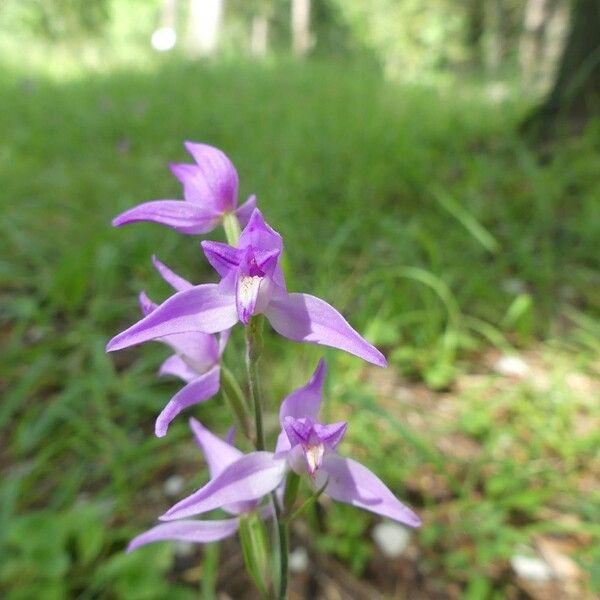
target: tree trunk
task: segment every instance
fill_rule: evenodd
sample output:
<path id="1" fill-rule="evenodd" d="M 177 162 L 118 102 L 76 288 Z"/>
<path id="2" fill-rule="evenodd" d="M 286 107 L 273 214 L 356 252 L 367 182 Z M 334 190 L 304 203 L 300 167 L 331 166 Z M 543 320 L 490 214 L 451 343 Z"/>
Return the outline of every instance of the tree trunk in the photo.
<path id="1" fill-rule="evenodd" d="M 311 7 L 310 0 L 292 0 L 292 7 L 291 22 L 293 51 L 296 56 L 305 56 L 308 52 L 312 44 L 310 29 L 310 9 Z"/>
<path id="2" fill-rule="evenodd" d="M 503 65 L 506 52 L 505 25 L 504 21 L 505 15 L 503 0 L 488 0 L 485 7 L 485 17 L 487 22 L 486 27 L 488 40 L 486 58 L 486 64 L 489 71 L 493 74 L 497 74 Z"/>
<path id="3" fill-rule="evenodd" d="M 268 44 L 268 26 L 269 22 L 267 17 L 264 14 L 252 17 L 251 28 L 250 53 L 254 56 L 260 57 L 266 55 Z"/>
<path id="4" fill-rule="evenodd" d="M 575 0 L 573 7 L 570 32 L 559 65 L 552 88 L 545 101 L 526 120 L 523 125 L 524 129 L 537 137 L 546 138 L 555 136 L 565 124 L 576 131 L 581 130 L 587 121 L 600 108 L 600 3 L 596 0 Z"/>
<path id="5" fill-rule="evenodd" d="M 178 7 L 178 0 L 163 0 L 161 9 L 160 22 L 160 27 L 167 27 L 176 30 L 177 13 Z"/>
<path id="6" fill-rule="evenodd" d="M 519 46 L 519 56 L 522 82 L 526 88 L 541 91 L 547 89 L 551 84 L 552 75 L 560 57 L 560 53 L 564 45 L 564 39 L 569 20 L 569 0 L 528 0 L 525 11 L 524 24 Z"/>
<path id="7" fill-rule="evenodd" d="M 190 0 L 189 4 L 188 25 L 188 48 L 191 55 L 196 56 L 205 56 L 214 53 L 218 46 L 221 22 L 223 11 L 223 0 Z"/>
<path id="8" fill-rule="evenodd" d="M 484 4 L 482 0 L 470 0 L 468 5 L 467 24 L 467 44 L 470 54 L 470 61 L 473 66 L 477 68 L 481 67 L 483 63 L 483 51 L 482 44 L 484 32 Z"/>

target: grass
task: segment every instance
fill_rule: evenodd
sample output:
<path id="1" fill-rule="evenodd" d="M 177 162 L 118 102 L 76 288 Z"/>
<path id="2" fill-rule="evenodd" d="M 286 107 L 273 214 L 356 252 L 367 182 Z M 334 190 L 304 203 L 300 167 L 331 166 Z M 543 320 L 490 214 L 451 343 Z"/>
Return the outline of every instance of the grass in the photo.
<path id="1" fill-rule="evenodd" d="M 108 338 L 137 317 L 136 294 L 141 288 L 157 299 L 168 295 L 149 264 L 152 252 L 195 282 L 213 277 L 198 251 L 197 241 L 148 224 L 113 231 L 110 217 L 143 200 L 180 195 L 166 163 L 184 159 L 183 139 L 203 140 L 225 149 L 239 169 L 242 197 L 255 192 L 268 219 L 286 240 L 289 288 L 321 295 L 340 308 L 387 353 L 401 378 L 382 390 L 383 374 L 363 370 L 357 360 L 331 352 L 330 414 L 348 413 L 353 433 L 344 447 L 374 465 L 389 484 L 423 511 L 427 523 L 417 539 L 420 572 L 448 591 L 457 586 L 472 598 L 502 594 L 512 585 L 504 567 L 510 554 L 542 533 L 583 536 L 574 553 L 599 588 L 598 490 L 584 488 L 598 468 L 598 430 L 574 433 L 581 419 L 598 424 L 598 406 L 569 383 L 569 372 L 592 382 L 598 368 L 599 163 L 593 148 L 599 124 L 591 124 L 584 138 L 563 140 L 550 159 L 540 160 L 513 131 L 527 104 L 515 97 L 498 105 L 487 100 L 483 89 L 391 85 L 357 66 L 324 63 L 220 64 L 196 65 L 174 60 L 145 69 L 83 74 L 66 80 L 7 69 L 0 76 L 0 203 L 2 383 L 0 471 L 0 588 L 9 589 L 9 598 L 192 597 L 191 589 L 170 575 L 171 548 L 163 544 L 123 556 L 122 549 L 131 536 L 148 527 L 170 502 L 161 485 L 170 474 L 182 473 L 189 491 L 204 479 L 203 465 L 182 419 L 162 441 L 151 436 L 153 419 L 176 386 L 153 375 L 165 351 L 150 346 L 107 357 L 103 349 Z M 371 568 L 372 547 L 363 541 L 372 519 L 345 507 L 330 507 L 325 545 L 358 571 Z M 320 352 L 281 341 L 273 336 L 263 372 L 278 399 L 306 378 Z M 509 382 L 491 373 L 484 360 L 493 351 L 515 352 L 534 347 L 548 385 Z M 194 414 L 222 431 L 229 420 L 220 400 L 194 410 Z M 475 448 L 473 455 L 452 456 L 438 442 L 456 437 Z M 397 392 L 416 387 L 430 394 L 428 402 L 397 400 Z M 373 447 L 371 431 L 381 430 L 382 446 Z M 235 338 L 227 356 L 234 362 L 240 343 Z M 451 398 L 451 419 L 439 410 Z M 574 516 L 565 527 L 559 515 Z"/>

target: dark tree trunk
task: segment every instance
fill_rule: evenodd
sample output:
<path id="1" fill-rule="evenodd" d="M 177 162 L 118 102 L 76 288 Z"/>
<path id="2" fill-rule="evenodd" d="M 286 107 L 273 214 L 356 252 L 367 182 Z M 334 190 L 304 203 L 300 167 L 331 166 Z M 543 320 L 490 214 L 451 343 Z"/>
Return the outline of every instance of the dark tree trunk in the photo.
<path id="1" fill-rule="evenodd" d="M 539 138 L 551 138 L 566 127 L 571 130 L 580 131 L 592 114 L 597 114 L 600 104 L 600 3 L 596 0 L 574 0 L 570 32 L 560 62 L 552 88 L 546 99 L 526 120 L 523 124 L 525 131 Z"/>
<path id="2" fill-rule="evenodd" d="M 468 7 L 468 15 L 467 20 L 468 24 L 467 31 L 467 44 L 470 50 L 471 64 L 475 67 L 480 68 L 483 63 L 483 53 L 482 42 L 484 31 L 484 3 L 480 0 L 470 0 Z"/>

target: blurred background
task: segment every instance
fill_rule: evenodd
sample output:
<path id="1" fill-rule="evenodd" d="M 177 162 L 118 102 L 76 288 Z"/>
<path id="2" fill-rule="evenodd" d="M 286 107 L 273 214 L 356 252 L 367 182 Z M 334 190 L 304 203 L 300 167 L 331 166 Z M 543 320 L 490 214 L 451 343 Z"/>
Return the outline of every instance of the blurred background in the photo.
<path id="1" fill-rule="evenodd" d="M 113 231 L 109 220 L 124 209 L 150 199 L 182 197 L 167 163 L 189 161 L 181 144 L 187 139 L 222 147 L 239 169 L 242 200 L 254 191 L 268 220 L 285 237 L 289 289 L 314 293 L 334 304 L 389 358 L 391 369 L 372 369 L 342 352 L 325 352 L 330 365 L 325 417 L 351 421 L 341 451 L 367 464 L 424 518 L 422 530 L 412 533 L 353 508 L 324 501 L 292 535 L 293 598 L 586 599 L 600 594 L 600 305 L 599 4 L 593 0 L 4 0 L 0 2 L 0 597 L 14 599 L 252 598 L 237 540 L 207 548 L 162 542 L 127 555 L 122 551 L 133 536 L 150 527 L 165 509 L 205 481 L 206 467 L 182 416 L 163 440 L 153 437 L 153 420 L 180 383 L 154 376 L 168 350 L 156 343 L 106 356 L 105 341 L 138 318 L 137 293 L 144 288 L 156 300 L 170 294 L 149 263 L 152 253 L 196 283 L 215 280 L 194 239 L 148 223 Z M 311 373 L 323 349 L 288 343 L 269 333 L 262 376 L 273 406 Z M 186 412 L 220 433 L 230 425 L 226 408 L 220 397 Z M 241 339 L 236 331 L 225 358 L 240 375 Z"/>

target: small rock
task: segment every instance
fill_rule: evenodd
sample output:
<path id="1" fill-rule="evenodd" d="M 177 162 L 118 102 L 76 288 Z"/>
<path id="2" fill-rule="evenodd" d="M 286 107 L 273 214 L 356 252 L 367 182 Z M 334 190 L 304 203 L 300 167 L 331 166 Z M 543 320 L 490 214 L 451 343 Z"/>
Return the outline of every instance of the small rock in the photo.
<path id="1" fill-rule="evenodd" d="M 194 543 L 190 542 L 182 541 L 176 541 L 174 544 L 174 553 L 176 557 L 181 559 L 190 557 L 194 552 Z"/>
<path id="2" fill-rule="evenodd" d="M 505 355 L 501 357 L 494 363 L 493 368 L 498 374 L 509 377 L 522 378 L 526 376 L 529 371 L 529 367 L 525 361 L 517 356 Z"/>
<path id="3" fill-rule="evenodd" d="M 164 490 L 165 494 L 169 497 L 175 497 L 179 496 L 183 489 L 184 485 L 184 480 L 182 476 L 176 474 L 171 476 L 165 481 L 164 486 Z"/>
<path id="4" fill-rule="evenodd" d="M 540 583 L 551 581 L 553 577 L 553 572 L 550 566 L 542 559 L 523 555 L 516 555 L 511 558 L 511 565 L 517 576 L 525 580 Z"/>
<path id="5" fill-rule="evenodd" d="M 503 280 L 501 284 L 502 289 L 506 292 L 513 295 L 517 295 L 526 292 L 527 288 L 526 284 L 521 280 L 517 278 L 508 278 Z"/>
<path id="6" fill-rule="evenodd" d="M 292 572 L 297 573 L 301 573 L 306 571 L 308 567 L 309 561 L 308 553 L 304 547 L 297 547 L 290 553 L 289 558 L 289 567 Z"/>
<path id="7" fill-rule="evenodd" d="M 573 579 L 573 580 L 582 578 L 582 571 L 578 564 L 568 555 L 559 541 L 546 537 L 539 537 L 536 541 L 536 546 L 539 551 L 557 578 L 562 580 Z"/>
<path id="8" fill-rule="evenodd" d="M 392 522 L 381 522 L 376 525 L 373 530 L 372 536 L 375 542 L 385 557 L 391 559 L 397 558 L 405 552 L 410 540 L 410 532 L 406 527 Z"/>

